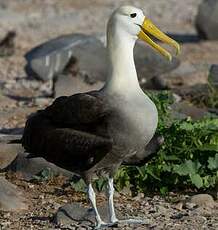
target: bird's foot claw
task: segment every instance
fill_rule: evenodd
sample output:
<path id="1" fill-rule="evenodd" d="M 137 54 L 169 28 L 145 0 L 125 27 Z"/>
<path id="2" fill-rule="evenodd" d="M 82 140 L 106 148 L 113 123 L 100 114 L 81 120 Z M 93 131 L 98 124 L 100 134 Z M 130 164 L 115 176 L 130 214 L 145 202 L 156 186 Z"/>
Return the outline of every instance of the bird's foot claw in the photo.
<path id="1" fill-rule="evenodd" d="M 111 218 L 110 223 L 115 225 L 115 223 L 116 225 L 119 221 L 116 217 L 112 219 Z"/>
<path id="2" fill-rule="evenodd" d="M 102 221 L 103 222 L 99 222 L 94 229 L 97 230 L 101 229 L 105 229 L 109 227 L 113 227 L 117 225 L 117 222 L 111 223 L 106 223 Z"/>
<path id="3" fill-rule="evenodd" d="M 127 219 L 125 220 L 118 220 L 117 223 L 124 224 L 148 224 L 148 221 L 141 219 Z"/>

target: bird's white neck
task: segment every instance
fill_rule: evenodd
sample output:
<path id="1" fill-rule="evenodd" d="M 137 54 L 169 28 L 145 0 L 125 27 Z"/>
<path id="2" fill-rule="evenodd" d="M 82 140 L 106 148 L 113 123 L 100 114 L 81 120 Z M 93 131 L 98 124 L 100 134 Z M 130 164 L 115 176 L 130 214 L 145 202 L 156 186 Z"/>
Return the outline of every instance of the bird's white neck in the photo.
<path id="1" fill-rule="evenodd" d="M 122 31 L 114 31 L 114 33 L 108 33 L 107 40 L 107 47 L 109 58 L 108 78 L 104 88 L 106 90 L 113 93 L 128 93 L 131 91 L 141 90 L 138 81 L 133 55 L 133 51 L 135 43 L 135 39 L 130 36 L 126 36 L 126 34 L 122 34 Z"/>

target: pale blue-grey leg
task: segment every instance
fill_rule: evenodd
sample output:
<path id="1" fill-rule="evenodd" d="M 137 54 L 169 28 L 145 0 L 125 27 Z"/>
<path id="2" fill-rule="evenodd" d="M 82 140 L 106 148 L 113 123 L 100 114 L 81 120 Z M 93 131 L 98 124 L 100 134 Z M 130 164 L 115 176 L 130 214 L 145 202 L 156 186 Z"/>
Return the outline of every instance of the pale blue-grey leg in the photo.
<path id="1" fill-rule="evenodd" d="M 96 221 L 96 228 L 94 229 L 99 229 L 103 226 L 106 226 L 106 223 L 102 221 L 102 220 L 97 209 L 96 200 L 96 196 L 92 186 L 91 183 L 88 186 L 88 197 L 91 203 L 93 209 L 94 209 Z"/>
<path id="2" fill-rule="evenodd" d="M 109 219 L 112 224 L 118 223 L 131 224 L 145 224 L 146 222 L 145 220 L 137 219 L 130 219 L 122 220 L 118 220 L 115 213 L 113 197 L 114 195 L 114 193 L 113 178 L 109 178 L 108 181 L 108 197 L 109 213 L 109 218 L 111 219 Z"/>
<path id="3" fill-rule="evenodd" d="M 114 193 L 113 178 L 109 178 L 108 181 L 108 198 L 109 214 L 109 219 L 111 223 L 115 223 L 118 222 L 118 218 L 117 220 L 114 207 L 114 203 L 113 199 Z"/>

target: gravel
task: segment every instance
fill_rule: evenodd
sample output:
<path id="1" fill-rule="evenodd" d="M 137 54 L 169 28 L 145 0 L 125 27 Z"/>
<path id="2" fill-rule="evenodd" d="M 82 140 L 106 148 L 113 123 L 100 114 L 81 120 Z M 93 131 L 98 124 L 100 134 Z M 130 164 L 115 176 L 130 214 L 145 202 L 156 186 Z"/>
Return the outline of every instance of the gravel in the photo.
<path id="1" fill-rule="evenodd" d="M 146 196 L 139 194 L 136 198 L 122 193 L 116 193 L 115 198 L 115 207 L 120 216 L 124 218 L 131 217 L 135 217 L 146 220 L 147 224 L 134 226 L 126 225 L 118 225 L 118 227 L 110 229 L 138 229 L 136 230 L 145 229 L 173 229 L 192 229 L 196 230 L 203 229 L 217 229 L 218 225 L 218 204 L 216 201 L 213 208 L 203 206 L 202 208 L 195 205 L 184 205 L 191 199 L 192 195 L 190 194 L 171 193 L 168 196 L 164 198 L 158 195 L 148 194 Z M 83 225 L 87 229 L 92 229 L 93 225 L 86 221 L 82 222 L 73 221 L 67 225 L 56 224 L 53 220 L 57 212 L 60 207 L 66 207 L 66 204 L 74 204 L 74 206 L 81 205 L 85 207 L 90 207 L 85 194 L 76 192 L 68 184 L 65 177 L 61 176 L 55 177 L 47 181 L 36 181 L 34 182 L 21 180 L 17 174 L 12 173 L 8 173 L 5 175 L 8 180 L 14 184 L 24 193 L 29 205 L 29 210 L 21 212 L 0 212 L 0 223 L 1 229 L 8 229 L 12 230 L 17 229 L 32 229 L 36 230 L 47 229 L 77 229 L 74 227 L 78 226 L 80 230 Z M 99 206 L 105 206 L 107 201 L 104 193 L 97 194 L 97 202 Z M 185 204 L 178 209 L 178 202 L 182 202 Z"/>

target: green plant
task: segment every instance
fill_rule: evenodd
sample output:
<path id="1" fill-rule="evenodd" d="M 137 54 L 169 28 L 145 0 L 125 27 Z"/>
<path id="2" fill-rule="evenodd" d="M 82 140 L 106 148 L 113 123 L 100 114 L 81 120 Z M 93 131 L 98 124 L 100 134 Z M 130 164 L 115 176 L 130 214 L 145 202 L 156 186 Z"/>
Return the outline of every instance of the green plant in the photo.
<path id="1" fill-rule="evenodd" d="M 38 174 L 33 176 L 31 180 L 37 182 L 47 181 L 53 178 L 54 177 L 54 173 L 51 168 L 45 167 L 47 168 L 45 168 L 38 173 Z"/>
<path id="2" fill-rule="evenodd" d="M 182 120 L 173 120 L 170 114 L 169 104 L 172 103 L 172 95 L 167 92 L 162 92 L 159 94 L 150 94 L 150 96 L 155 103 L 159 111 L 159 119 L 158 132 L 165 137 L 165 141 L 158 153 L 146 164 L 140 167 L 126 167 L 121 168 L 122 173 L 120 176 L 120 170 L 116 179 L 116 183 L 124 185 L 129 183 L 131 188 L 136 192 L 144 192 L 147 190 L 158 191 L 164 194 L 170 190 L 177 188 L 191 188 L 195 187 L 199 189 L 214 188 L 218 182 L 218 118 L 204 118 L 201 120 L 195 122 L 190 119 Z M 125 180 L 123 176 L 121 176 L 125 174 Z M 122 189 L 120 185 L 118 189 Z"/>

